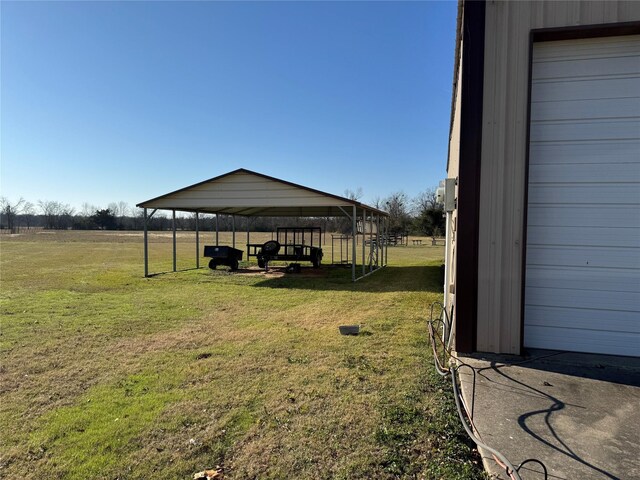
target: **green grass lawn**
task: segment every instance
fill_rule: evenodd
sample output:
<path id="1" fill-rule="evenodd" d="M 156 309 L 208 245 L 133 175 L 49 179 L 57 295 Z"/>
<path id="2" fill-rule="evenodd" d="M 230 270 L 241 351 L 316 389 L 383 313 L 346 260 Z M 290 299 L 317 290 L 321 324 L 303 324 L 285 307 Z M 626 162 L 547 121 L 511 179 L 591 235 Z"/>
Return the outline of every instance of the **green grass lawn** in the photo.
<path id="1" fill-rule="evenodd" d="M 190 478 L 194 472 L 220 464 L 227 479 L 289 479 L 482 478 L 455 412 L 447 381 L 442 381 L 433 371 L 424 320 L 431 302 L 441 298 L 439 271 L 443 247 L 390 247 L 389 267 L 353 285 L 349 270 L 324 266 L 319 272 L 287 275 L 214 271 L 204 268 L 143 278 L 141 233 L 43 232 L 13 236 L 3 235 L 0 241 L 1 304 L 0 361 L 0 478 Z M 155 272 L 171 270 L 170 235 L 151 235 L 150 268 Z M 191 268 L 196 262 L 192 233 L 179 235 L 178 268 Z M 362 335 L 354 337 L 339 336 L 338 324 L 362 324 Z M 210 231 L 200 244 L 211 243 Z M 247 240 L 239 234 L 238 245 Z"/>

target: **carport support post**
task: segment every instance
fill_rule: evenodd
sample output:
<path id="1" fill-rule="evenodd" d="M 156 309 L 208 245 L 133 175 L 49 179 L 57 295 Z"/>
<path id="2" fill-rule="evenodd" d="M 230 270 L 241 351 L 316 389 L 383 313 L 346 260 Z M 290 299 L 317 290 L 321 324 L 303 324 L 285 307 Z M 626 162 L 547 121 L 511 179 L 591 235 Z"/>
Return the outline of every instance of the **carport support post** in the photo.
<path id="1" fill-rule="evenodd" d="M 380 242 L 380 214 L 376 215 L 376 267 L 379 267 L 380 263 L 380 255 L 381 251 Z"/>
<path id="2" fill-rule="evenodd" d="M 356 243 L 357 221 L 356 216 L 357 212 L 356 207 L 354 204 L 352 215 L 352 281 L 355 282 L 356 280 L 356 254 L 357 256 L 356 249 Z"/>
<path id="3" fill-rule="evenodd" d="M 147 212 L 147 208 L 143 208 L 144 227 L 144 231 L 143 235 L 144 241 L 144 276 L 148 278 L 148 229 L 147 225 L 148 221 Z"/>
<path id="4" fill-rule="evenodd" d="M 198 212 L 195 212 L 195 217 L 196 239 L 196 268 L 200 268 L 199 246 L 199 216 Z"/>
<path id="5" fill-rule="evenodd" d="M 173 272 L 176 272 L 176 240 L 176 215 L 175 210 L 172 210 L 172 220 L 173 242 Z"/>
<path id="6" fill-rule="evenodd" d="M 385 235 L 387 236 L 387 240 L 389 236 L 388 231 L 389 233 L 389 219 L 387 218 L 385 222 Z M 385 266 L 389 265 L 388 264 L 388 241 L 385 247 Z"/>
<path id="7" fill-rule="evenodd" d="M 246 252 L 247 254 L 247 259 L 248 261 L 249 248 L 248 246 L 250 242 L 250 217 L 247 216 L 246 219 L 246 228 L 247 242 L 246 240 L 247 248 Z"/>
<path id="8" fill-rule="evenodd" d="M 374 219 L 373 216 L 373 212 L 370 212 L 369 220 L 370 230 L 370 250 L 369 271 L 373 271 L 374 267 L 372 260 L 373 260 L 371 256 L 373 252 L 374 245 L 373 244 L 373 223 Z"/>
<path id="9" fill-rule="evenodd" d="M 235 248 L 236 244 L 236 234 L 235 219 L 235 215 L 232 215 L 232 247 Z"/>
<path id="10" fill-rule="evenodd" d="M 215 245 L 218 246 L 219 246 L 219 217 L 217 213 L 216 212 L 215 221 Z"/>
<path id="11" fill-rule="evenodd" d="M 362 212 L 362 236 L 363 240 L 362 247 L 362 273 L 363 277 L 366 274 L 365 245 L 366 236 L 365 233 L 366 211 L 363 207 Z"/>
<path id="12" fill-rule="evenodd" d="M 382 240 L 383 244 L 382 259 L 382 266 L 386 266 L 386 253 L 388 249 L 388 243 L 389 241 L 387 229 L 386 219 L 384 216 L 382 219 Z"/>

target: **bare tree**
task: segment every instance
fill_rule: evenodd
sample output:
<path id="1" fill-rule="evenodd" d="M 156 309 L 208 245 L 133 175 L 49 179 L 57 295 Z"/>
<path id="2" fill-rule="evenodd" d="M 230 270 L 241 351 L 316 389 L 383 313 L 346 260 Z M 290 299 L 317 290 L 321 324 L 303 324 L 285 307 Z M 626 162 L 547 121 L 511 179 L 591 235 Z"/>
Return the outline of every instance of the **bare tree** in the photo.
<path id="1" fill-rule="evenodd" d="M 420 233 L 431 236 L 442 236 L 445 227 L 443 207 L 436 201 L 436 191 L 434 187 L 419 194 L 413 201 L 415 219 L 414 224 L 416 228 Z"/>
<path id="2" fill-rule="evenodd" d="M 75 209 L 68 204 L 60 204 L 60 214 L 58 219 L 57 228 L 62 229 L 67 229 L 72 227 L 73 223 L 73 217 L 75 213 Z"/>
<path id="3" fill-rule="evenodd" d="M 400 191 L 392 194 L 383 201 L 384 209 L 388 212 L 390 217 L 389 226 L 389 231 L 392 233 L 403 233 L 407 232 L 411 221 L 409 214 L 409 200 L 407 196 L 404 192 Z"/>
<path id="4" fill-rule="evenodd" d="M 22 214 L 28 230 L 30 228 L 33 221 L 35 213 L 36 213 L 34 203 L 28 201 L 23 204 L 22 210 Z"/>
<path id="5" fill-rule="evenodd" d="M 129 214 L 130 210 L 128 203 L 124 201 L 119 201 L 118 204 L 118 214 L 121 219 L 121 223 L 124 224 L 125 216 L 126 218 Z"/>
<path id="6" fill-rule="evenodd" d="M 44 217 L 45 224 L 45 228 L 50 229 L 64 229 L 69 228 L 72 224 L 72 218 L 75 210 L 70 205 L 61 203 L 56 201 L 43 200 L 39 200 L 38 205 Z"/>
<path id="7" fill-rule="evenodd" d="M 16 203 L 12 203 L 5 197 L 0 197 L 0 212 L 6 217 L 7 227 L 11 233 L 16 233 L 17 229 L 16 220 L 17 215 L 20 214 L 21 210 L 24 206 L 25 202 L 24 198 L 21 197 Z"/>
<path id="8" fill-rule="evenodd" d="M 118 204 L 118 208 L 117 213 L 118 215 L 123 217 L 127 215 L 129 210 L 129 207 L 127 202 L 123 201 L 119 201 Z"/>
<path id="9" fill-rule="evenodd" d="M 56 228 L 56 220 L 60 213 L 60 206 L 59 202 L 47 200 L 38 200 L 38 206 L 40 209 L 44 218 L 44 225 L 46 229 L 52 229 Z"/>
<path id="10" fill-rule="evenodd" d="M 107 208 L 112 214 L 115 220 L 115 223 L 108 229 L 121 229 L 121 219 L 119 213 L 119 204 L 116 202 L 112 202 L 108 204 Z"/>
<path id="11" fill-rule="evenodd" d="M 439 206 L 436 199 L 436 188 L 430 188 L 423 192 L 413 199 L 413 206 L 414 212 L 417 216 L 422 212 L 428 210 L 437 209 Z"/>
<path id="12" fill-rule="evenodd" d="M 150 230 L 165 230 L 169 228 L 170 222 L 168 218 L 164 212 L 158 211 L 149 221 L 148 225 Z"/>
<path id="13" fill-rule="evenodd" d="M 131 212 L 132 216 L 131 217 L 132 222 L 132 226 L 134 230 L 139 230 L 143 228 L 144 226 L 144 210 L 141 208 L 134 208 Z"/>
<path id="14" fill-rule="evenodd" d="M 358 201 L 362 198 L 363 194 L 363 190 L 362 187 L 358 187 L 355 191 L 350 189 L 345 189 L 344 194 L 345 197 L 351 200 Z"/>
<path id="15" fill-rule="evenodd" d="M 123 201 L 119 201 L 118 203 L 117 214 L 118 218 L 119 228 L 124 229 L 125 227 L 125 220 L 129 213 L 129 207 L 127 202 Z"/>
<path id="16" fill-rule="evenodd" d="M 196 219 L 196 213 L 189 213 L 184 217 L 183 224 L 183 229 L 194 231 L 195 231 Z"/>
<path id="17" fill-rule="evenodd" d="M 97 208 L 93 205 L 87 202 L 83 202 L 81 206 L 80 214 L 84 217 L 89 217 L 93 215 L 97 210 Z"/>
<path id="18" fill-rule="evenodd" d="M 352 224 L 350 220 L 346 217 L 341 217 L 335 224 L 333 229 L 342 233 L 346 233 L 350 232 L 352 228 Z M 356 190 L 346 189 L 344 191 L 344 197 L 350 200 L 357 201 L 361 199 L 363 195 L 363 191 L 362 187 L 358 187 Z"/>

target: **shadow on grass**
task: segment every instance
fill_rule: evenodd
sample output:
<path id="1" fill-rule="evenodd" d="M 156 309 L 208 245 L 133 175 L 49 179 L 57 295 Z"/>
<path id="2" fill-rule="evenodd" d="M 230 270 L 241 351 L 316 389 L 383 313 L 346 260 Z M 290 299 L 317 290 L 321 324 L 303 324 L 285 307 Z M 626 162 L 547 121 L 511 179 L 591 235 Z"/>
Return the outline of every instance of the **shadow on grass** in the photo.
<path id="1" fill-rule="evenodd" d="M 428 265 L 424 266 L 388 266 L 355 283 L 351 279 L 351 269 L 327 268 L 327 274 L 320 276 L 316 275 L 310 276 L 292 274 L 281 277 L 266 279 L 256 283 L 253 287 L 266 288 L 278 288 L 329 291 L 394 292 L 442 292 L 441 269 L 438 265 Z"/>
<path id="2" fill-rule="evenodd" d="M 202 269 L 205 267 L 191 267 L 189 268 L 178 269 L 175 271 L 171 270 L 159 272 L 155 272 L 147 274 L 145 278 L 151 278 L 164 275 L 190 271 Z"/>

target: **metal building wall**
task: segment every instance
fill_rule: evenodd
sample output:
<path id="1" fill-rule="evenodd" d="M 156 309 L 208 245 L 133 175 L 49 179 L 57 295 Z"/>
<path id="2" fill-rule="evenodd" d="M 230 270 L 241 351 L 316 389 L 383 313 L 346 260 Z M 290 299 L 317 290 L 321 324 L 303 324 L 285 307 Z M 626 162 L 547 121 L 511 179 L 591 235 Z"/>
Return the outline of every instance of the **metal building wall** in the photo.
<path id="1" fill-rule="evenodd" d="M 529 56 L 529 34 L 531 29 L 636 21 L 640 21 L 640 2 L 626 1 L 499 2 L 494 1 L 486 3 L 483 117 L 479 239 L 477 327 L 477 351 L 520 354 L 521 335 L 522 255 L 524 206 Z"/>
<path id="2" fill-rule="evenodd" d="M 456 240 L 457 210 L 452 213 L 449 221 L 446 227 L 450 236 L 451 240 L 449 245 L 445 252 L 445 265 L 450 275 L 445 276 L 448 284 L 444 286 L 445 305 L 453 305 L 455 300 L 456 244 Z M 455 99 L 451 131 L 449 145 L 449 160 L 447 174 L 447 178 L 458 178 L 459 164 L 460 124 L 461 98 L 459 90 L 455 92 Z M 458 68 L 457 86 L 461 84 L 462 69 Z"/>

